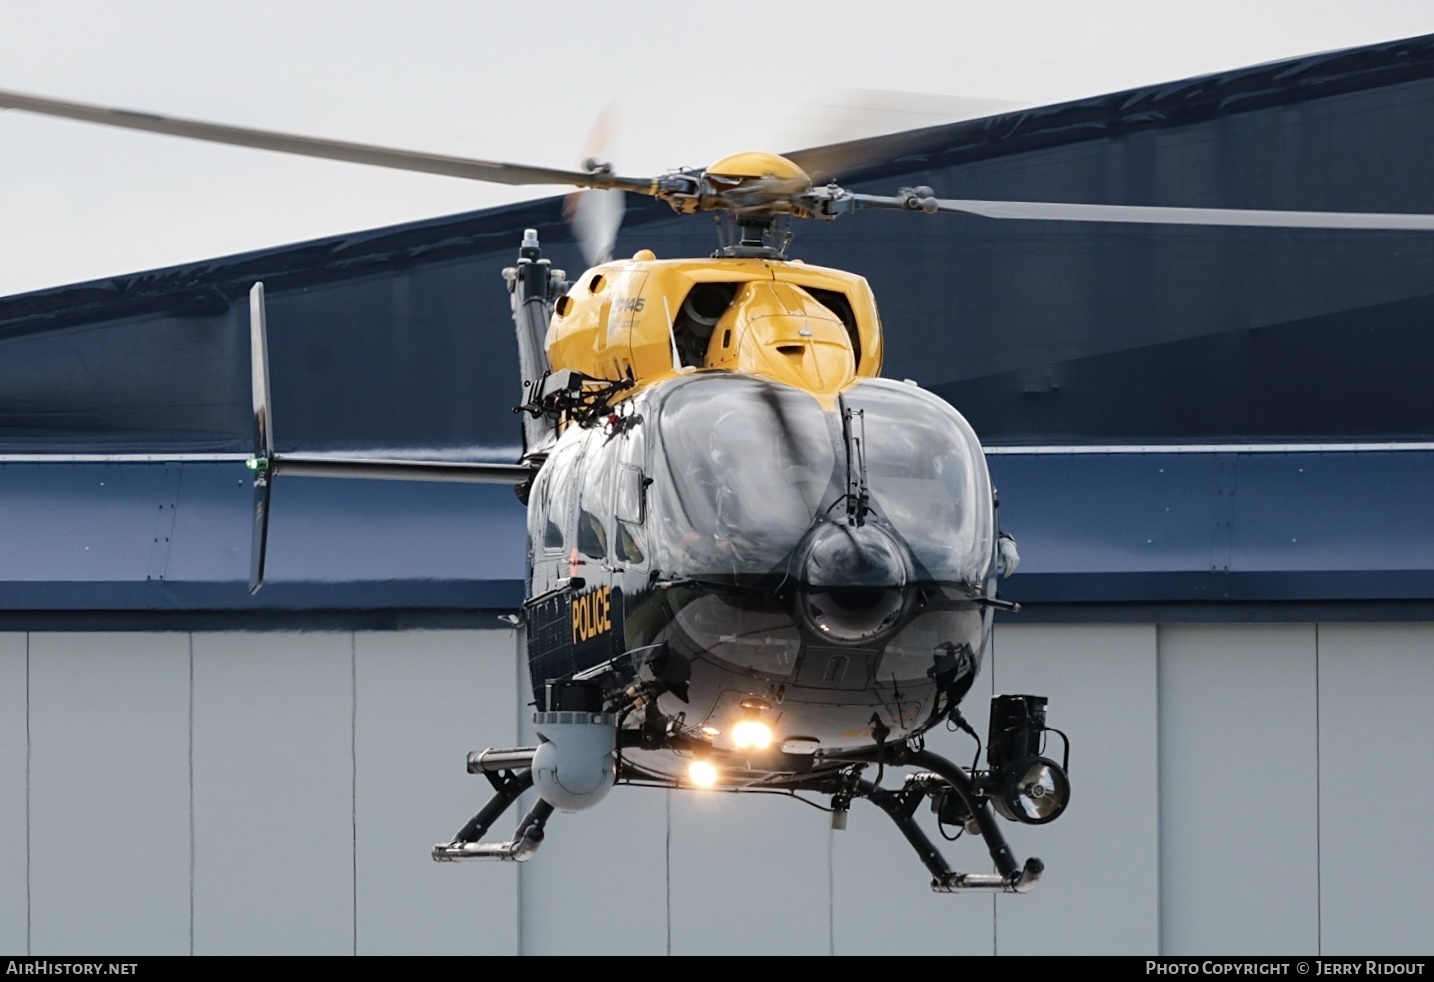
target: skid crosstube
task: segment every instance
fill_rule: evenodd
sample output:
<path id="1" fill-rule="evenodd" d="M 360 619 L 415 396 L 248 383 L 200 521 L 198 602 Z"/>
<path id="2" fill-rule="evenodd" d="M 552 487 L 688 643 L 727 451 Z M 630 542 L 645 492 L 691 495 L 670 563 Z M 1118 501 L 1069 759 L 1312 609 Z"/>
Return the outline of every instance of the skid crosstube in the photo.
<path id="1" fill-rule="evenodd" d="M 931 890 L 941 893 L 976 892 L 1025 893 L 1031 891 L 1044 872 L 1044 862 L 1032 856 L 1023 865 L 1017 861 L 1003 835 L 986 798 L 978 793 L 970 775 L 961 767 L 933 752 L 896 745 L 828 759 L 848 760 L 857 763 L 876 763 L 926 767 L 932 774 L 913 776 L 901 790 L 887 790 L 867 780 L 858 781 L 851 796 L 868 798 L 892 819 L 932 875 Z M 996 869 L 996 873 L 962 873 L 951 869 L 940 852 L 913 819 L 916 808 L 924 798 L 949 788 L 959 796 L 979 829 Z"/>
<path id="2" fill-rule="evenodd" d="M 1041 860 L 1032 856 L 1022 864 L 1015 859 L 985 798 L 978 794 L 969 773 L 947 759 L 929 751 L 897 746 L 834 758 L 861 764 L 877 762 L 926 768 L 930 773 L 911 776 L 900 790 L 889 790 L 863 778 L 847 785 L 839 775 L 818 776 L 799 789 L 841 793 L 870 800 L 894 822 L 932 876 L 931 889 L 939 893 L 1026 893 L 1033 889 L 1045 870 Z M 545 825 L 554 808 L 541 798 L 522 820 L 510 841 L 482 842 L 482 836 L 521 795 L 533 786 L 531 763 L 537 748 L 489 749 L 468 754 L 467 771 L 485 774 L 494 788 L 494 797 L 449 841 L 432 847 L 435 861 L 481 860 L 522 862 L 532 857 L 543 840 Z M 990 873 L 966 873 L 953 870 L 913 817 L 923 799 L 949 789 L 960 796 L 978 827 L 997 871 Z M 687 788 L 675 781 L 669 786 L 677 791 Z"/>
<path id="3" fill-rule="evenodd" d="M 459 830 L 450 842 L 436 844 L 431 852 L 435 861 L 446 862 L 465 860 L 525 862 L 535 854 L 544 837 L 546 823 L 554 810 L 552 805 L 540 799 L 521 820 L 512 838 L 504 842 L 481 842 L 482 837 L 512 804 L 534 784 L 530 765 L 535 747 L 504 751 L 482 751 L 469 755 L 468 772 L 486 774 L 496 791 L 492 799 Z"/>

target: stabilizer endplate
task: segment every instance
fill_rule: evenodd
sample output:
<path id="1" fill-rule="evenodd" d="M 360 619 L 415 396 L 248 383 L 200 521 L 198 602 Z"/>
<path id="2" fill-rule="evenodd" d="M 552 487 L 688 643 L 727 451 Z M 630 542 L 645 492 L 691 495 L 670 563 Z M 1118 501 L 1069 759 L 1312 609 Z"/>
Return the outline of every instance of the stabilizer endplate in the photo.
<path id="1" fill-rule="evenodd" d="M 256 281 L 249 294 L 251 370 L 251 388 L 253 415 L 254 456 L 249 465 L 255 471 L 249 591 L 252 596 L 263 586 L 266 559 L 271 487 L 269 465 L 273 454 L 264 285 Z"/>

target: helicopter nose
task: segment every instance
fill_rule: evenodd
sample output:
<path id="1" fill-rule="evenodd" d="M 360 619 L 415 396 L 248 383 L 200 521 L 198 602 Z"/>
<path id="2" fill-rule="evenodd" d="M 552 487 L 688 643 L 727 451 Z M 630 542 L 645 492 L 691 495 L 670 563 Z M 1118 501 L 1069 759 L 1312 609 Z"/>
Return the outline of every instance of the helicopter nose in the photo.
<path id="1" fill-rule="evenodd" d="M 799 615 L 818 636 L 839 644 L 871 643 L 899 626 L 912 601 L 907 587 L 909 566 L 905 547 L 883 528 L 870 522 L 857 527 L 841 523 L 826 523 L 813 530 L 802 558 Z"/>

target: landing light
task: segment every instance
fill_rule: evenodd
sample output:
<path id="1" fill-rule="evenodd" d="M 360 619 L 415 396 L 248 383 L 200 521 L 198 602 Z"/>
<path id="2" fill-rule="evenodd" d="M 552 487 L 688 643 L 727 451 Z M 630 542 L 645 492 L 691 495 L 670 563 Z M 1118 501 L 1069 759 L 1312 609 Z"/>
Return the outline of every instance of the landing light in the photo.
<path id="1" fill-rule="evenodd" d="M 713 787 L 717 780 L 718 775 L 715 767 L 707 761 L 699 759 L 693 761 L 689 764 L 688 773 L 689 780 L 697 787 L 705 789 Z"/>
<path id="2" fill-rule="evenodd" d="M 1046 697 L 1031 695 L 998 695 L 992 698 L 990 731 L 987 743 L 987 756 L 997 791 L 990 801 L 996 811 L 1009 819 L 1028 824 L 1045 824 L 1058 818 L 1068 806 L 1071 785 L 1067 776 L 1069 744 L 1063 732 L 1046 726 Z M 1065 763 L 1061 765 L 1041 754 L 1046 733 L 1057 733 L 1065 744 Z"/>
<path id="3" fill-rule="evenodd" d="M 734 746 L 739 749 L 748 749 L 763 750 L 768 748 L 773 740 L 773 733 L 771 727 L 759 720 L 747 718 L 735 723 L 731 730 L 731 738 Z"/>
<path id="4" fill-rule="evenodd" d="M 1027 824 L 1044 824 L 1054 820 L 1064 811 L 1069 801 L 1070 791 L 1069 781 L 1061 767 L 1047 758 L 1028 758 L 1009 767 L 1001 782 L 1000 794 L 992 801 L 998 811 L 1006 817 Z"/>

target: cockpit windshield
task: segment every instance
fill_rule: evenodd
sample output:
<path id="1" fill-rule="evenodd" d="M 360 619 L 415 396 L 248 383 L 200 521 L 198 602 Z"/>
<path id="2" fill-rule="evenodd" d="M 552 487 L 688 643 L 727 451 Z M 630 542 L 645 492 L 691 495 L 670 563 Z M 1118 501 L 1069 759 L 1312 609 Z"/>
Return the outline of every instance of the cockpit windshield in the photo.
<path id="1" fill-rule="evenodd" d="M 991 562 L 994 529 L 992 495 L 981 445 L 966 420 L 940 398 L 913 386 L 876 378 L 862 382 L 843 393 L 844 407 L 862 412 L 851 424 L 865 433 L 867 476 L 874 516 L 890 525 L 908 545 L 919 566 L 918 577 L 944 581 L 975 582 L 984 578 Z"/>
<path id="2" fill-rule="evenodd" d="M 794 552 L 819 515 L 841 518 L 846 487 L 846 465 L 841 412 L 825 412 L 815 398 L 801 391 L 748 376 L 710 374 L 675 383 L 660 404 L 651 491 L 655 506 L 647 529 L 664 553 L 661 569 L 680 576 L 750 576 L 787 571 Z M 914 578 L 947 582 L 979 582 L 988 574 L 994 547 L 993 505 L 983 451 L 968 423 L 940 398 L 913 386 L 871 378 L 849 388 L 841 397 L 841 407 L 852 412 L 850 427 L 864 441 L 871 519 L 891 528 L 910 550 Z"/>
<path id="3" fill-rule="evenodd" d="M 659 451 L 654 455 L 657 534 L 674 572 L 690 576 L 762 574 L 781 569 L 822 506 L 831 504 L 840 492 L 836 482 L 836 447 L 828 421 L 815 399 L 802 392 L 749 377 L 702 375 L 675 386 L 661 407 Z"/>

